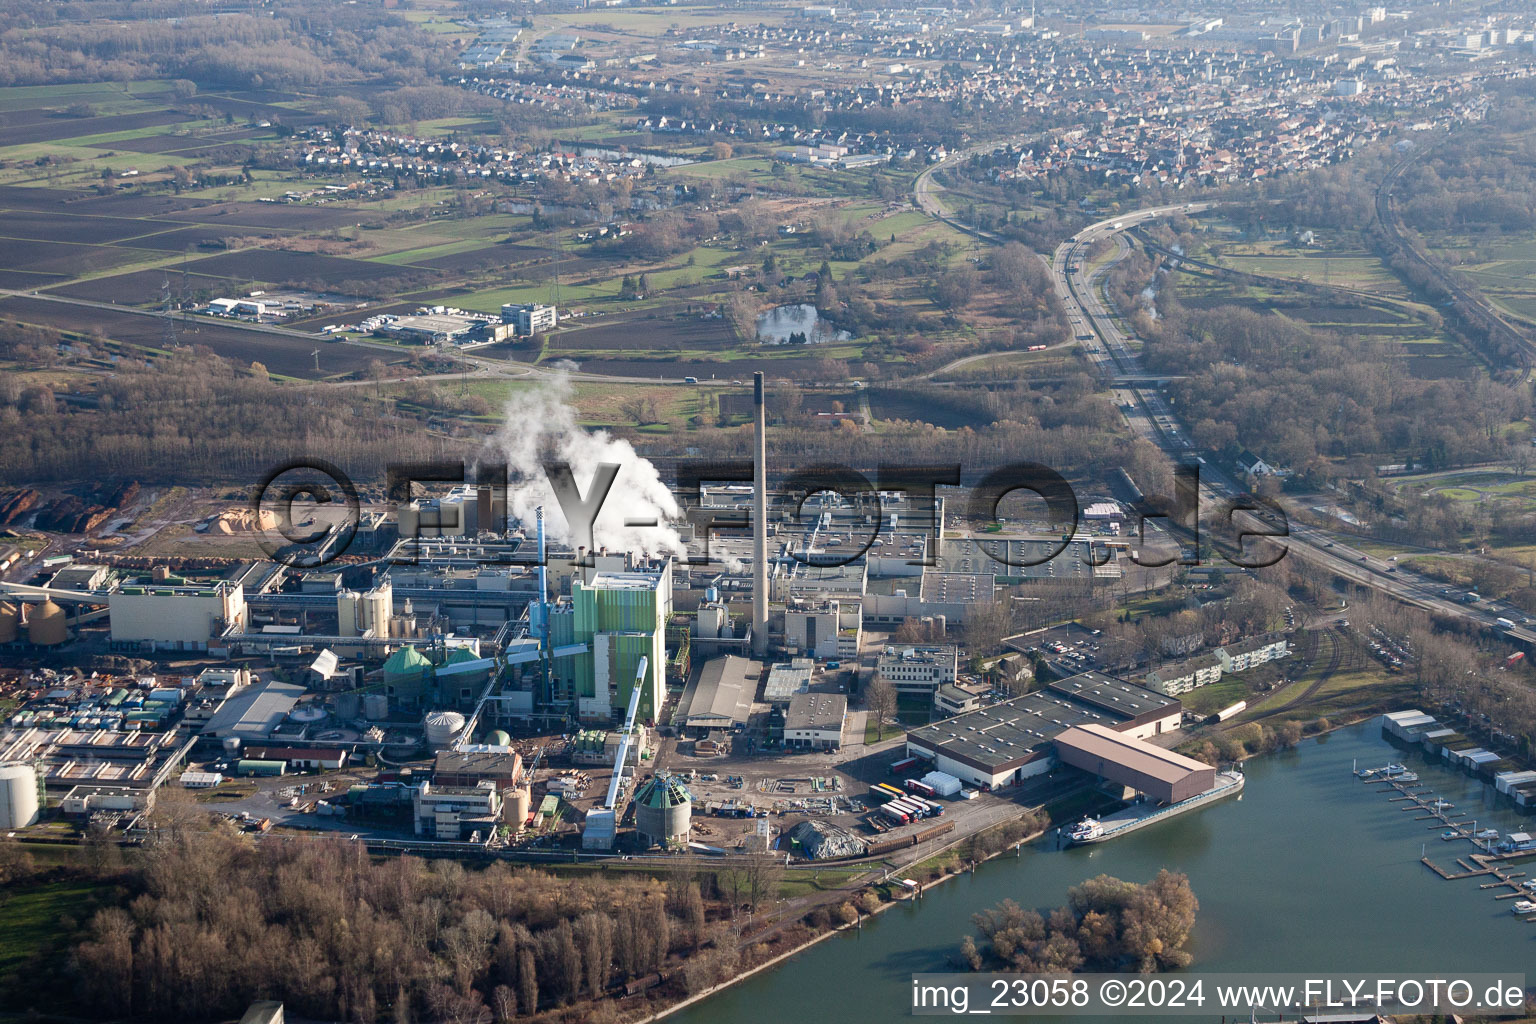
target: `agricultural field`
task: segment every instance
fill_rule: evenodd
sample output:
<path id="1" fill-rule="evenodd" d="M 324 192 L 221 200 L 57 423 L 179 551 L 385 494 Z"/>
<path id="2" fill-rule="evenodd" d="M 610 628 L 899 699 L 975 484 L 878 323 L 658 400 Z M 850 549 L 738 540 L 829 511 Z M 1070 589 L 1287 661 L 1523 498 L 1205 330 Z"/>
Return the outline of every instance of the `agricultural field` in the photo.
<path id="1" fill-rule="evenodd" d="M 1405 286 L 1364 244 L 1357 233 L 1313 228 L 1309 241 L 1281 234 L 1254 238 L 1231 221 L 1218 215 L 1206 214 L 1191 218 L 1201 227 L 1202 247 L 1190 253 L 1192 258 L 1206 260 L 1247 272 L 1306 281 L 1393 299 L 1408 300 L 1410 296 Z"/>
<path id="2" fill-rule="evenodd" d="M 1456 234 L 1436 233 L 1426 239 L 1432 252 L 1462 274 L 1493 303 L 1510 316 L 1536 324 L 1536 239 L 1526 235 L 1473 236 Z"/>
<path id="3" fill-rule="evenodd" d="M 176 340 L 181 344 L 203 347 L 242 366 L 261 361 L 273 375 L 303 379 L 332 377 L 361 372 L 374 360 L 390 355 L 372 346 L 343 343 L 326 344 L 320 354 L 321 372 L 315 374 L 315 340 L 272 331 L 255 331 L 209 321 L 193 321 L 190 325 L 177 321 Z M 0 318 L 50 327 L 70 335 L 105 338 L 152 353 L 163 351 L 165 337 L 164 317 L 101 306 L 88 306 L 13 295 L 0 298 Z"/>
<path id="4" fill-rule="evenodd" d="M 324 119 L 327 98 L 276 89 L 179 92 L 168 83 L 126 83 L 0 89 L 0 241 L 0 288 L 28 294 L 0 296 L 0 316 L 154 356 L 170 345 L 198 345 L 244 365 L 259 361 L 278 379 L 334 380 L 359 375 L 375 360 L 404 365 L 413 354 L 409 345 L 319 333 L 322 327 L 442 305 L 495 317 L 506 303 L 553 302 L 566 314 L 560 328 L 537 344 L 500 344 L 475 352 L 476 361 L 565 361 L 591 373 L 638 379 L 740 380 L 757 367 L 783 377 L 902 376 L 990 346 L 988 339 L 1013 321 L 1004 295 L 983 293 L 962 308 L 942 308 L 933 296 L 934 274 L 965 270 L 981 258 L 974 240 L 912 208 L 908 197 L 917 167 L 880 166 L 851 171 L 777 163 L 768 145 L 744 143 L 730 159 L 716 159 L 693 139 L 636 131 L 628 111 L 595 111 L 561 130 L 561 138 L 687 156 L 693 163 L 651 170 L 641 182 L 649 199 L 627 215 L 637 230 L 655 216 L 671 214 L 674 193 L 694 192 L 722 216 L 740 201 L 755 204 L 759 237 L 749 241 L 733 228 L 658 257 L 642 246 L 578 239 L 584 228 L 600 224 L 596 213 L 568 205 L 553 217 L 538 214 L 532 184 L 476 184 L 471 190 L 429 180 L 401 189 L 382 181 L 352 193 L 337 177 L 249 159 L 256 151 L 283 149 L 291 132 Z M 899 336 L 920 335 L 923 363 L 876 327 L 820 344 L 763 344 L 756 338 L 752 318 L 776 307 L 813 301 L 819 273 L 829 270 L 844 302 L 856 292 L 867 308 L 894 314 Z M 277 290 L 324 294 L 340 304 L 282 322 L 277 330 L 189 315 L 211 299 Z M 655 20 L 607 10 L 561 18 L 599 45 L 628 39 Z M 423 118 L 409 126 L 413 132 L 466 139 L 501 133 L 493 119 L 478 115 Z M 459 35 L 468 27 L 437 10 L 410 12 L 424 33 Z M 918 418 L 925 412 L 885 398 L 873 418 Z M 816 239 L 829 222 L 856 245 L 827 246 Z M 1018 374 L 1064 368 L 1059 360 L 1018 360 Z M 721 15 L 676 12 L 677 23 L 707 27 Z M 950 426 L 973 425 L 974 411 L 939 415 Z M 182 312 L 171 332 L 160 315 L 169 306 Z M 998 352 L 995 369 L 1008 365 L 1012 353 Z"/>
<path id="5" fill-rule="evenodd" d="M 1265 286 L 1244 284 L 1195 271 L 1178 276 L 1179 299 L 1186 307 L 1201 308 L 1235 304 L 1277 313 L 1314 328 L 1353 338 L 1370 339 L 1391 347 L 1413 375 L 1423 379 L 1464 379 L 1482 364 L 1463 347 L 1429 326 L 1422 318 L 1425 309 L 1414 302 L 1362 297 L 1353 301 L 1333 301 Z"/>

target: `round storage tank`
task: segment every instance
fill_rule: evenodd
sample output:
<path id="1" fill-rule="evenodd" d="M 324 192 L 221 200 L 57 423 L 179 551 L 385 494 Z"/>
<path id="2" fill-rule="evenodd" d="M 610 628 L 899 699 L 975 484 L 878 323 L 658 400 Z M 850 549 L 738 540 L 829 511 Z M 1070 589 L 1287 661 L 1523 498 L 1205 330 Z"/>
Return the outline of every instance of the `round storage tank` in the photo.
<path id="1" fill-rule="evenodd" d="M 508 733 L 503 730 L 493 730 L 487 738 L 487 743 L 494 746 L 510 746 L 511 739 Z"/>
<path id="2" fill-rule="evenodd" d="M 0 829 L 11 829 L 29 826 L 37 821 L 39 814 L 37 776 L 33 767 L 27 764 L 0 765 Z"/>
<path id="3" fill-rule="evenodd" d="M 322 720 L 327 716 L 324 709 L 320 704 L 311 703 L 296 706 L 290 712 L 288 716 L 294 722 L 306 724 L 311 724 Z"/>
<path id="4" fill-rule="evenodd" d="M 349 721 L 358 718 L 360 714 L 361 704 L 360 694 L 352 693 L 343 693 L 337 695 L 335 704 L 336 716 L 340 721 Z"/>
<path id="5" fill-rule="evenodd" d="M 691 795 L 680 779 L 667 773 L 658 773 L 640 786 L 635 796 L 637 830 L 648 842 L 663 846 L 678 846 L 687 843 L 691 824 Z"/>
<path id="6" fill-rule="evenodd" d="M 372 629 L 375 637 L 386 637 L 390 635 L 390 623 L 393 616 L 393 605 L 392 588 L 390 584 L 385 583 L 363 595 L 359 625 L 362 630 Z"/>
<path id="7" fill-rule="evenodd" d="M 10 643 L 15 641 L 18 635 L 20 622 L 20 615 L 16 606 L 7 602 L 0 602 L 0 643 Z"/>
<path id="8" fill-rule="evenodd" d="M 362 705 L 363 714 L 366 719 L 372 721 L 379 721 L 387 719 L 389 715 L 387 695 L 379 693 L 371 693 L 363 696 Z"/>
<path id="9" fill-rule="evenodd" d="M 359 613 L 360 595 L 355 591 L 346 590 L 339 593 L 337 597 L 338 605 L 338 635 L 350 637 L 359 635 Z"/>
<path id="10" fill-rule="evenodd" d="M 417 537 L 419 528 L 419 506 L 414 502 L 397 507 L 397 531 L 400 538 L 406 539 Z"/>
<path id="11" fill-rule="evenodd" d="M 462 714 L 452 711 L 435 711 L 428 714 L 425 719 L 426 737 L 428 744 L 436 750 L 451 746 L 464 728 L 465 719 Z"/>
<path id="12" fill-rule="evenodd" d="M 28 639 L 32 644 L 42 646 L 52 646 L 64 643 L 67 638 L 66 616 L 64 610 L 49 598 L 34 608 L 28 619 Z"/>
<path id="13" fill-rule="evenodd" d="M 503 813 L 504 819 L 514 833 L 522 830 L 527 820 L 531 807 L 531 796 L 528 788 L 519 788 L 511 791 L 505 796 Z"/>

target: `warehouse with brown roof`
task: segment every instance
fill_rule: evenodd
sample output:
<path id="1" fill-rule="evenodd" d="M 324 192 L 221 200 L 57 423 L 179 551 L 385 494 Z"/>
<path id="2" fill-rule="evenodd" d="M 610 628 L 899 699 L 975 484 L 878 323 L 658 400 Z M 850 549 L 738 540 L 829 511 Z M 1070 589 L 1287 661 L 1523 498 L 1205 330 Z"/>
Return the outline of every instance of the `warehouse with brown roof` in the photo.
<path id="1" fill-rule="evenodd" d="M 1055 738 L 1056 758 L 1061 763 L 1075 767 L 1136 790 L 1161 803 L 1174 803 L 1200 794 L 1215 786 L 1215 768 L 1104 726 L 1090 723 L 1067 729 Z"/>

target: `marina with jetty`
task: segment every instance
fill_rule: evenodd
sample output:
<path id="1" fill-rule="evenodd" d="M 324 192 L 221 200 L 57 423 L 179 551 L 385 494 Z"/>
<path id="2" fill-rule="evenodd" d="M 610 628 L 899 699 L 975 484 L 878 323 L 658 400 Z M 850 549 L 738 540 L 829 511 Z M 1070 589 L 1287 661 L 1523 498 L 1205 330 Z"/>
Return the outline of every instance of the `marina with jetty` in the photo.
<path id="1" fill-rule="evenodd" d="M 1420 862 L 1441 878 L 1450 881 L 1486 877 L 1477 889 L 1494 892 L 1495 901 L 1509 901 L 1510 912 L 1530 923 L 1536 923 L 1536 881 L 1524 870 L 1511 870 L 1515 864 L 1527 864 L 1536 858 L 1536 839 L 1530 832 L 1518 830 L 1505 833 L 1481 823 L 1476 815 L 1437 794 L 1430 786 L 1420 784 L 1420 775 L 1401 763 L 1393 762 L 1365 769 L 1352 764 L 1352 772 L 1365 786 L 1380 785 L 1392 794 L 1388 802 L 1399 805 L 1401 811 L 1414 815 L 1411 819 L 1446 843 L 1459 842 L 1469 843 L 1475 851 L 1455 858 L 1456 871 L 1443 867 L 1428 856 L 1428 842 L 1421 845 Z M 1415 710 L 1383 716 L 1383 735 L 1401 745 L 1419 738 L 1403 728 L 1407 722 L 1419 732 L 1436 732 L 1434 719 Z M 1443 761 L 1477 770 L 1481 759 L 1441 747 Z M 1496 791 L 1508 796 L 1508 790 L 1500 786 Z M 1424 756 L 1431 756 L 1421 740 Z"/>

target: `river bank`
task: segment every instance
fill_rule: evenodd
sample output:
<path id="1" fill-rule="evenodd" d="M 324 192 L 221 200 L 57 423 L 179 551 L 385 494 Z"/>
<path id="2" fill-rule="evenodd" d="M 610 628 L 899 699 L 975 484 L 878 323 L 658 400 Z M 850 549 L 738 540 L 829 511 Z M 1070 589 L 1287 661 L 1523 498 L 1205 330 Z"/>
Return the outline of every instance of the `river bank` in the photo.
<path id="1" fill-rule="evenodd" d="M 673 1016 L 726 991 L 840 934 L 862 929 L 864 921 L 862 915 L 859 921 L 832 927 L 813 936 L 802 943 L 713 986 L 666 1008 L 637 1019 L 636 1024 L 651 1024 Z M 990 854 L 960 870 L 947 871 L 925 882 L 919 879 L 920 893 L 926 893 L 942 883 L 975 872 L 977 868 L 1008 853 L 1017 854 L 1020 849 L 1052 832 L 1061 822 L 1053 820 L 1018 841 Z M 930 853 L 903 869 L 915 875 L 928 873 L 921 867 L 943 857 L 972 838 L 968 836 L 957 839 Z M 870 887 L 870 883 L 866 881 L 848 886 L 804 906 L 804 912 L 837 902 Z M 1328 726 L 1307 735 L 1310 740 L 1380 717 L 1373 711 L 1370 716 L 1335 724 L 1329 721 Z M 918 902 L 921 896 L 884 901 L 865 917 L 876 918 L 899 906 Z M 1238 761 L 1273 755 L 1276 750 L 1247 752 Z"/>
<path id="2" fill-rule="evenodd" d="M 950 971 L 961 938 L 974 931 L 971 915 L 1011 898 L 1028 907 L 1055 907 L 1073 884 L 1103 872 L 1131 881 L 1147 881 L 1163 866 L 1186 873 L 1201 906 L 1189 946 L 1196 971 L 1433 971 L 1522 970 L 1536 944 L 1536 931 L 1512 917 L 1472 880 L 1445 882 L 1418 861 L 1426 831 L 1390 802 L 1379 800 L 1350 773 L 1351 762 L 1372 763 L 1394 759 L 1395 750 L 1369 721 L 1332 727 L 1293 748 L 1246 759 L 1244 794 L 1106 844 L 1062 849 L 1038 840 L 930 889 L 921 901 L 900 900 L 861 929 L 831 933 L 809 951 L 725 988 L 708 1000 L 671 1010 L 669 1024 L 776 1024 L 805 1012 L 813 997 L 816 1017 L 854 1024 L 878 1024 L 909 1013 L 910 983 L 914 973 Z M 1518 815 L 1485 799 L 1484 785 L 1469 776 L 1429 764 L 1420 773 L 1434 790 L 1503 830 L 1523 827 Z"/>
<path id="3" fill-rule="evenodd" d="M 770 959 L 662 1010 L 636 1020 L 633 1024 L 652 1024 L 685 1010 L 803 953 L 818 944 L 846 932 L 862 930 L 866 918 L 873 920 L 900 905 L 919 902 L 928 891 L 967 871 L 947 872 L 926 884 L 919 882 L 919 889 L 910 896 L 881 902 L 874 910 L 862 914 L 857 921 L 834 926 L 810 938 L 796 947 L 777 954 Z M 1030 833 L 1011 845 L 970 864 L 968 871 L 973 873 L 979 865 L 1020 849 L 1025 845 L 1040 838 L 1051 830 L 1047 827 Z M 915 867 L 947 852 L 947 848 L 916 863 Z M 867 883 L 862 883 L 856 888 L 868 888 Z M 822 905 L 833 901 L 835 896 L 826 900 Z M 952 844 L 968 841 L 969 837 Z"/>

